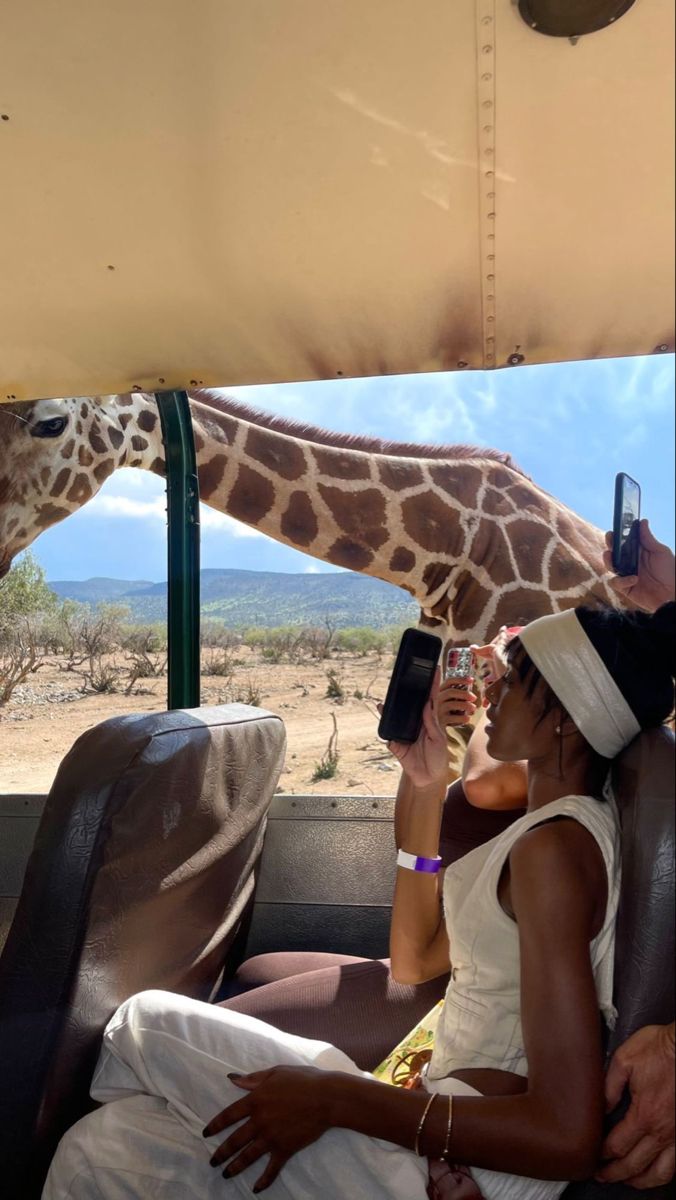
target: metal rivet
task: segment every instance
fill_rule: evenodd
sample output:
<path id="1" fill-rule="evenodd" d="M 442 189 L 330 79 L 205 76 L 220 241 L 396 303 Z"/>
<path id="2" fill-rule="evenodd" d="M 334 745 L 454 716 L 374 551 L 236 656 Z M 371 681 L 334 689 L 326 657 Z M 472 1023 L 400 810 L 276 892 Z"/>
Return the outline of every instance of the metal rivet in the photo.
<path id="1" fill-rule="evenodd" d="M 486 255 L 487 261 L 491 262 L 495 261 L 495 254 L 490 254 Z"/>
<path id="2" fill-rule="evenodd" d="M 494 343 L 495 339 L 494 336 L 491 335 L 486 338 L 487 343 Z"/>
<path id="3" fill-rule="evenodd" d="M 492 53 L 493 49 L 492 45 L 487 44 L 482 47 L 482 53 L 486 55 Z"/>
<path id="4" fill-rule="evenodd" d="M 482 18 L 481 23 L 484 25 L 488 25 L 492 23 L 492 16 L 488 15 L 487 15 Z"/>
<path id="5" fill-rule="evenodd" d="M 482 101 L 482 107 L 486 109 L 489 109 L 493 107 L 493 101 L 489 99 Z"/>
<path id="6" fill-rule="evenodd" d="M 459 369 L 463 369 L 467 367 L 468 363 L 464 360 L 460 360 L 457 362 L 457 366 Z"/>
<path id="7" fill-rule="evenodd" d="M 491 72 L 487 72 L 481 75 L 481 77 L 482 81 L 487 82 L 491 81 L 493 77 Z"/>
<path id="8" fill-rule="evenodd" d="M 492 294 L 488 294 L 486 298 L 488 302 L 494 302 L 495 298 L 496 297 Z"/>
<path id="9" fill-rule="evenodd" d="M 492 200 L 496 198 L 496 193 L 493 191 L 486 193 L 486 199 Z"/>
<path id="10" fill-rule="evenodd" d="M 494 152 L 493 148 L 486 148 L 483 153 L 487 156 L 492 156 Z"/>
<path id="11" fill-rule="evenodd" d="M 492 169 L 489 169 L 484 172 L 485 178 L 493 178 L 495 173 Z"/>
<path id="12" fill-rule="evenodd" d="M 514 353 L 508 357 L 508 361 L 509 365 L 518 365 L 524 362 L 524 354 Z"/>
<path id="13" fill-rule="evenodd" d="M 113 271 L 115 271 L 115 266 L 109 264 L 107 267 L 108 270 L 112 272 Z"/>
<path id="14" fill-rule="evenodd" d="M 493 358 L 493 354 L 491 353 L 487 353 L 486 357 L 488 361 L 491 361 Z"/>
<path id="15" fill-rule="evenodd" d="M 655 349 L 655 352 L 662 353 L 668 352 L 668 345 L 663 343 L 658 345 Z"/>
<path id="16" fill-rule="evenodd" d="M 488 281 L 492 281 L 495 279 L 495 275 L 493 274 L 487 274 L 486 278 Z"/>
<path id="17" fill-rule="evenodd" d="M 496 216 L 496 212 L 489 212 L 487 215 L 487 219 L 491 220 L 495 220 Z"/>
<path id="18" fill-rule="evenodd" d="M 10 119 L 9 115 L 5 113 L 4 113 L 0 115 L 0 119 L 2 119 L 2 121 L 8 122 Z"/>
<path id="19" fill-rule="evenodd" d="M 493 233 L 488 233 L 487 236 L 487 240 L 495 241 L 495 234 Z"/>
<path id="20" fill-rule="evenodd" d="M 487 134 L 492 132 L 493 130 L 493 126 L 489 124 L 483 127 L 483 132 Z"/>
<path id="21" fill-rule="evenodd" d="M 486 318 L 488 322 L 493 322 L 495 318 L 494 317 L 493 315 L 490 315 Z"/>

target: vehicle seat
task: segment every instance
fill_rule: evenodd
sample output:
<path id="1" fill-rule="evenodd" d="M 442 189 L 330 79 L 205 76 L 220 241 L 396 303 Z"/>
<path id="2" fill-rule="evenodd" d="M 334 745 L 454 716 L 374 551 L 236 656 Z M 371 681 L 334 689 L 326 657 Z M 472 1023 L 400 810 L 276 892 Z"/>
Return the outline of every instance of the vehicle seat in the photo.
<path id="1" fill-rule="evenodd" d="M 251 908 L 267 812 L 282 766 L 286 738 L 281 720 L 262 710 L 238 705 L 112 718 L 80 737 L 61 765 L 42 816 L 13 923 L 0 960 L 0 1130 L 0 1180 L 7 1200 L 37 1200 L 50 1159 L 63 1132 L 92 1107 L 88 1092 L 103 1029 L 117 1006 L 130 995 L 148 988 L 161 988 L 208 1000 L 216 993 L 227 955 Z"/>

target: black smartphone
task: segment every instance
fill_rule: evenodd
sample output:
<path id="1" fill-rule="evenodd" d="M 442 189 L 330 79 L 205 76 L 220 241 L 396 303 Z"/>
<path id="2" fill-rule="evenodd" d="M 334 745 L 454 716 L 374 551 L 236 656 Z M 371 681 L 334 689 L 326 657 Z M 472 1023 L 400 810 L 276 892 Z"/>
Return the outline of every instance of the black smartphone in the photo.
<path id="1" fill-rule="evenodd" d="M 616 475 L 613 526 L 613 544 L 612 557 L 613 567 L 616 573 L 623 576 L 636 575 L 638 571 L 640 538 L 640 488 L 637 482 L 625 473 L 621 472 Z"/>
<path id="2" fill-rule="evenodd" d="M 442 648 L 442 642 L 438 636 L 411 628 L 405 631 L 401 640 L 383 708 L 378 730 L 379 737 L 385 740 L 412 743 L 417 739 L 421 728 L 423 710 L 429 697 L 436 668 Z"/>

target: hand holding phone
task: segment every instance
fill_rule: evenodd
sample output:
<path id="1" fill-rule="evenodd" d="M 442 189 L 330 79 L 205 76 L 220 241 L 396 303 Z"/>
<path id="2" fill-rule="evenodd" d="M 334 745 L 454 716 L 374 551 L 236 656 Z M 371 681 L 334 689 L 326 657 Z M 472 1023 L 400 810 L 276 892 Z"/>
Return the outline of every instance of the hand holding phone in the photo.
<path id="1" fill-rule="evenodd" d="M 621 472 L 616 475 L 613 526 L 612 565 L 615 572 L 621 576 L 633 576 L 638 574 L 640 542 L 640 488 L 637 482 L 625 473 Z"/>
<path id="2" fill-rule="evenodd" d="M 413 743 L 418 738 L 422 724 L 423 712 L 431 691 L 435 672 L 442 646 L 440 637 L 412 628 L 404 630 L 383 707 L 378 730 L 379 737 L 386 741 Z"/>

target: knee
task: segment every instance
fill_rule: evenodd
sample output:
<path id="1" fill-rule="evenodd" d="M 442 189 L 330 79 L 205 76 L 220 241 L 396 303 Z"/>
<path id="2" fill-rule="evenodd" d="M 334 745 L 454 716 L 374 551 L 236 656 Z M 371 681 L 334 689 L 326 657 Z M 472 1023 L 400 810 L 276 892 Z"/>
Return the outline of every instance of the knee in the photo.
<path id="1" fill-rule="evenodd" d="M 150 989 L 132 995 L 120 1005 L 108 1023 L 106 1033 L 110 1033 L 121 1026 L 127 1026 L 133 1029 L 155 1029 L 161 1026 L 168 1013 L 174 1011 L 184 998 L 176 994 L 156 989 Z"/>

